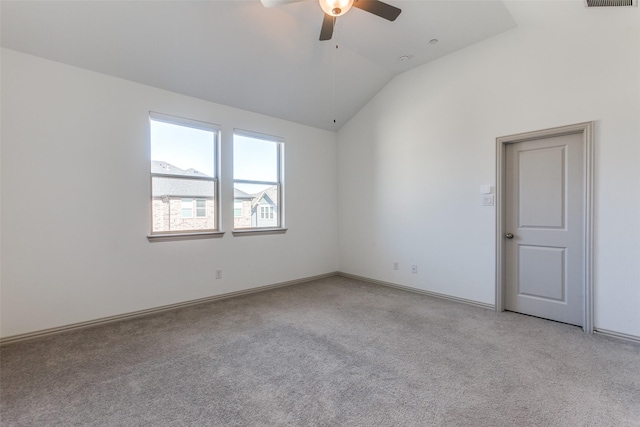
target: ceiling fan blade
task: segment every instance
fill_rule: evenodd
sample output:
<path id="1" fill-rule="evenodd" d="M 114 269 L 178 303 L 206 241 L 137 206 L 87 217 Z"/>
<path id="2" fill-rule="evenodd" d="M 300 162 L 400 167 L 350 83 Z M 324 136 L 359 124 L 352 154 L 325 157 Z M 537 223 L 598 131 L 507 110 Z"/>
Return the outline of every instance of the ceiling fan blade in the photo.
<path id="1" fill-rule="evenodd" d="M 394 21 L 398 16 L 401 12 L 401 9 L 390 5 L 378 0 L 354 0 L 353 6 L 360 9 L 371 13 L 390 21 Z"/>
<path id="2" fill-rule="evenodd" d="M 303 1 L 305 0 L 261 0 L 262 5 L 266 8 L 269 8 L 286 4 Z"/>
<path id="3" fill-rule="evenodd" d="M 320 36 L 321 41 L 329 40 L 332 38 L 335 22 L 335 17 L 331 16 L 327 14 L 324 14 L 324 18 L 322 24 Z"/>

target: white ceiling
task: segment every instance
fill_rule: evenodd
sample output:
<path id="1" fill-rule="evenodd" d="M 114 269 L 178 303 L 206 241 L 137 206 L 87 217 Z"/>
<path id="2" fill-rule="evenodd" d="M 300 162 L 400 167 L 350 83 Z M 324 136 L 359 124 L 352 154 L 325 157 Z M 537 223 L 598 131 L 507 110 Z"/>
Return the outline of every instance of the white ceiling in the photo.
<path id="1" fill-rule="evenodd" d="M 183 94 L 328 130 L 337 130 L 371 99 L 395 75 L 512 28 L 516 24 L 502 1 L 462 0 L 435 1 L 429 0 L 387 1 L 403 10 L 397 21 L 391 22 L 355 8 L 338 19 L 333 40 L 325 43 L 318 40 L 323 14 L 316 0 L 311 0 L 265 9 L 258 0 L 206 1 L 94 1 L 5 1 L 1 2 L 1 42 L 4 47 Z M 398 59 L 408 54 L 411 58 L 403 63 Z M 436 45 L 428 43 L 433 38 L 440 40 Z"/>

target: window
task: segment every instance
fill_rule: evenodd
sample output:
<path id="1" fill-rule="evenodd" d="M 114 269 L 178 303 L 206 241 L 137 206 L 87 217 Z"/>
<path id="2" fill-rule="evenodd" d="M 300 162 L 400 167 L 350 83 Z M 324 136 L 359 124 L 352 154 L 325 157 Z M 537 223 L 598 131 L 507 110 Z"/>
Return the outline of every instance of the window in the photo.
<path id="1" fill-rule="evenodd" d="M 193 200 L 191 199 L 182 199 L 181 204 L 181 217 L 184 218 L 193 218 Z"/>
<path id="2" fill-rule="evenodd" d="M 243 215 L 243 202 L 241 201 L 236 201 L 238 200 L 234 201 L 234 217 L 242 217 Z"/>
<path id="3" fill-rule="evenodd" d="M 234 213 L 234 230 L 241 230 L 283 228 L 283 159 L 284 141 L 280 138 L 249 132 L 235 130 L 233 144 L 234 190 L 235 194 Z"/>
<path id="4" fill-rule="evenodd" d="M 196 217 L 199 218 L 206 218 L 206 211 L 207 213 L 206 204 L 206 200 L 204 199 L 200 199 L 196 200 Z"/>
<path id="5" fill-rule="evenodd" d="M 219 136 L 219 128 L 212 124 L 154 113 L 150 113 L 151 192 L 152 218 L 151 234 L 183 234 L 199 232 L 213 232 L 218 230 L 218 204 L 217 155 Z"/>
<path id="6" fill-rule="evenodd" d="M 181 214 L 182 218 L 193 218 L 194 206 L 195 203 L 196 218 L 206 218 L 207 214 L 206 203 L 207 203 L 206 199 L 199 199 L 195 200 L 189 199 L 182 199 L 181 204 Z"/>
<path id="7" fill-rule="evenodd" d="M 263 219 L 274 219 L 274 211 L 272 206 L 261 206 L 260 209 L 260 218 Z"/>

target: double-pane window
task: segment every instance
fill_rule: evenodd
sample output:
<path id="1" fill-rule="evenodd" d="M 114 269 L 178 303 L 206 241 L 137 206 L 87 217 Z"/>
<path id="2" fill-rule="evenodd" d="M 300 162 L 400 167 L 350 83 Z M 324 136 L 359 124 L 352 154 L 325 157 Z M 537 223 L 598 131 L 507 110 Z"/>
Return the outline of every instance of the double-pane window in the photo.
<path id="1" fill-rule="evenodd" d="M 261 206 L 260 209 L 260 215 L 261 219 L 273 219 L 274 217 L 274 212 L 273 207 L 269 206 Z"/>
<path id="2" fill-rule="evenodd" d="M 191 199 L 182 199 L 181 214 L 182 218 L 193 218 L 193 200 Z"/>
<path id="3" fill-rule="evenodd" d="M 217 153 L 219 128 L 212 124 L 155 113 L 150 113 L 151 188 L 152 192 L 152 234 L 176 234 L 218 230 L 217 159 Z"/>
<path id="4" fill-rule="evenodd" d="M 182 205 L 181 212 L 182 218 L 194 218 L 194 206 L 195 208 L 195 218 L 207 218 L 207 199 L 195 199 L 197 200 L 189 199 L 182 199 Z"/>
<path id="5" fill-rule="evenodd" d="M 242 217 L 243 213 L 243 203 L 244 202 L 235 200 L 234 203 L 234 217 Z"/>
<path id="6" fill-rule="evenodd" d="M 197 199 L 195 203 L 196 203 L 196 217 L 199 218 L 206 218 L 207 214 L 206 199 Z"/>
<path id="7" fill-rule="evenodd" d="M 283 217 L 283 189 L 282 182 L 284 141 L 280 138 L 249 132 L 236 130 L 234 134 L 233 147 L 233 168 L 235 198 L 234 203 L 234 230 L 246 229 L 277 228 L 282 227 Z"/>

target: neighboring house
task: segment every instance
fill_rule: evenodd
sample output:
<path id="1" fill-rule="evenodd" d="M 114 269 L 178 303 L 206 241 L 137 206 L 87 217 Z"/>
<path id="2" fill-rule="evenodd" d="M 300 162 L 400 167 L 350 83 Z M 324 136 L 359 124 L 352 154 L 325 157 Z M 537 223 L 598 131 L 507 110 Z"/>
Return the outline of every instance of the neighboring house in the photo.
<path id="1" fill-rule="evenodd" d="M 192 168 L 185 170 L 163 161 L 151 161 L 152 174 L 160 174 L 165 176 L 153 176 L 152 181 L 152 204 L 153 232 L 163 232 L 193 230 L 207 230 L 216 228 L 215 217 L 215 185 L 214 181 L 188 179 L 192 177 L 210 177 Z M 278 226 L 278 189 L 275 185 L 255 194 L 249 194 L 234 187 L 234 229 L 272 227 Z M 166 176 L 175 174 L 175 178 Z"/>
<path id="2" fill-rule="evenodd" d="M 264 190 L 256 195 L 252 200 L 251 220 L 254 227 L 276 227 L 278 224 L 278 201 L 277 186 L 273 185 Z"/>
<path id="3" fill-rule="evenodd" d="M 234 229 L 249 228 L 252 226 L 252 217 L 251 212 L 253 196 L 234 187 Z"/>
<path id="4" fill-rule="evenodd" d="M 152 174 L 175 175 L 177 178 L 153 176 L 152 181 L 152 200 L 153 232 L 160 232 L 194 230 L 202 230 L 215 229 L 215 181 L 189 179 L 189 177 L 207 177 L 209 176 L 192 168 L 185 170 L 163 161 L 152 161 L 151 168 Z"/>
<path id="5" fill-rule="evenodd" d="M 257 227 L 257 228 L 278 226 L 278 190 L 276 184 L 256 194 L 249 194 L 234 187 L 234 228 L 236 229 Z"/>

